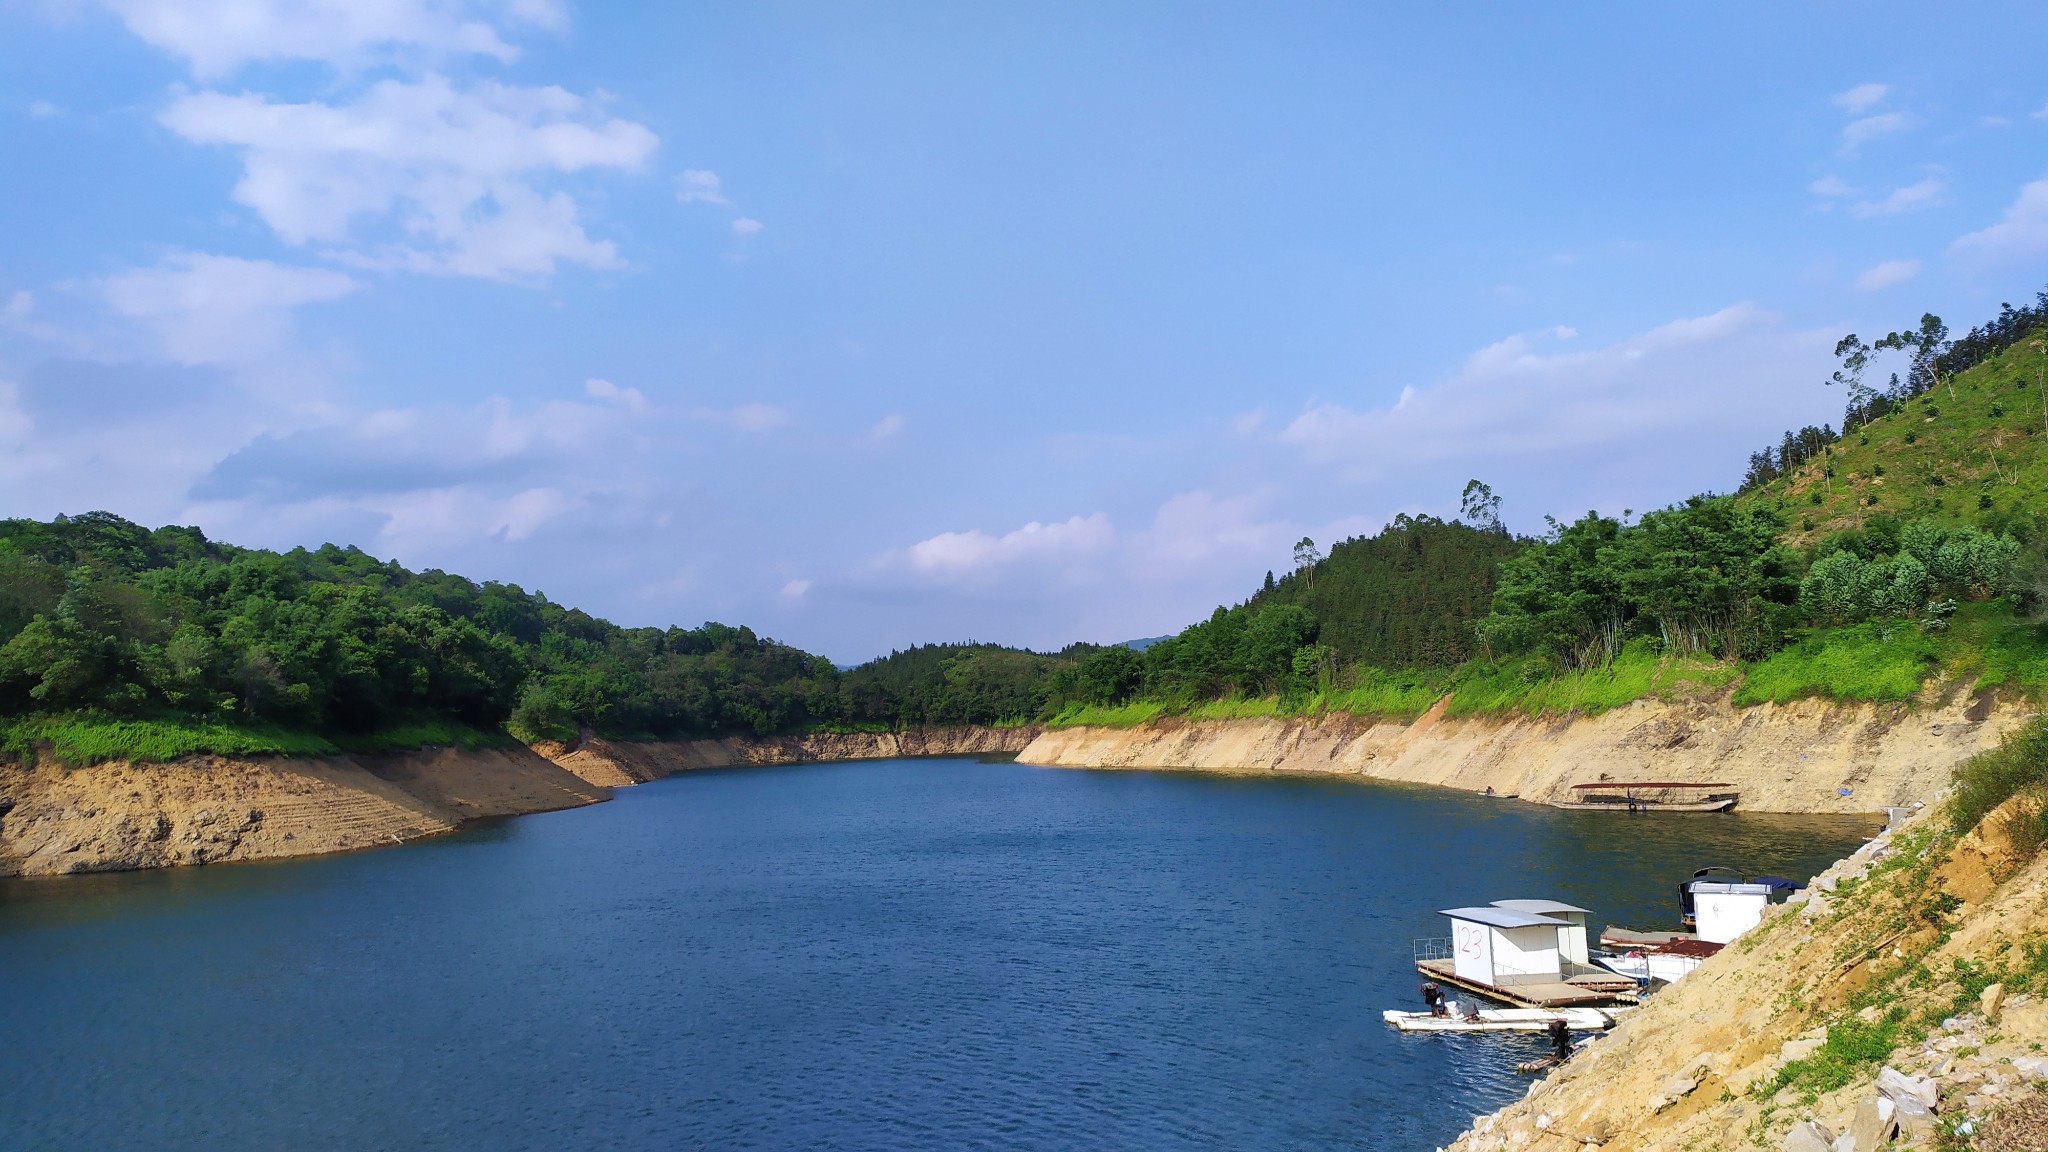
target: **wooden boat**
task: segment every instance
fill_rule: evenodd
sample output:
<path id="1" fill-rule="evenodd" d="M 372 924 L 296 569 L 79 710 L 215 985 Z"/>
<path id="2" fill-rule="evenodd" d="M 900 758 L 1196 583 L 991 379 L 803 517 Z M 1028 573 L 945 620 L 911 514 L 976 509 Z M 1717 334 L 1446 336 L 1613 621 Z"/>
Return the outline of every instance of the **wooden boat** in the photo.
<path id="1" fill-rule="evenodd" d="M 1402 1032 L 1430 1032 L 1453 1033 L 1518 1031 L 1545 1032 L 1553 1020 L 1562 1018 L 1573 1031 L 1602 1031 L 1617 1023 L 1616 1015 L 1627 1008 L 1603 1009 L 1572 1007 L 1559 1009 L 1508 1008 L 1488 1009 L 1448 1016 L 1435 1016 L 1428 1012 L 1384 1011 L 1384 1021 Z"/>
<path id="2" fill-rule="evenodd" d="M 1732 791 L 1715 793 L 1707 790 L 1733 788 L 1729 783 L 1649 782 L 1629 781 L 1625 782 L 1598 782 L 1573 785 L 1574 800 L 1550 801 L 1552 807 L 1569 810 L 1711 812 L 1726 811 L 1735 807 L 1739 794 Z"/>

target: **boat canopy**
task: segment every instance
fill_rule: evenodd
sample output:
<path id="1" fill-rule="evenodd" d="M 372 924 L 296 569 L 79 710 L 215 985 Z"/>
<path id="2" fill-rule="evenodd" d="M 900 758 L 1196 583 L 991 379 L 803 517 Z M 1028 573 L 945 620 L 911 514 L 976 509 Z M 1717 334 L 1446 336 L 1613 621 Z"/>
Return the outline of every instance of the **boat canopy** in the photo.
<path id="1" fill-rule="evenodd" d="M 1547 916 L 1493 906 L 1455 908 L 1440 910 L 1441 914 L 1452 918 L 1504 929 L 1535 927 L 1569 927 L 1568 922 Z"/>
<path id="2" fill-rule="evenodd" d="M 1699 894 L 1722 894 L 1769 895 L 1775 888 L 1771 885 L 1759 882 L 1743 883 L 1703 880 L 1695 880 L 1687 886 L 1692 893 Z"/>
<path id="3" fill-rule="evenodd" d="M 1766 875 L 1753 878 L 1751 882 L 1766 885 L 1775 890 L 1802 890 L 1807 886 L 1797 881 L 1782 877 Z"/>
<path id="4" fill-rule="evenodd" d="M 1577 784 L 1571 787 L 1575 790 L 1611 789 L 1628 789 L 1633 788 L 1652 789 L 1705 788 L 1730 788 L 1736 785 L 1727 783 L 1672 782 L 1615 781 Z"/>

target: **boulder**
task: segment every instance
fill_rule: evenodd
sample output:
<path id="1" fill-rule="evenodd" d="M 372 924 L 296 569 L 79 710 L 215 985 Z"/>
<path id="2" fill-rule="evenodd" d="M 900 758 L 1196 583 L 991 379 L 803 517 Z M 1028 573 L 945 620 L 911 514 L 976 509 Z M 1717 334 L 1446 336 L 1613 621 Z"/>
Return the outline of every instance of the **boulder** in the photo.
<path id="1" fill-rule="evenodd" d="M 1788 1041 L 1780 1049 L 1780 1059 L 1787 1063 L 1808 1058 L 1820 1049 L 1825 1043 L 1825 1038 L 1801 1038 Z"/>
<path id="2" fill-rule="evenodd" d="M 1927 1076 L 1908 1076 L 1887 1065 L 1880 1072 L 1875 1081 L 1876 1090 L 1891 1100 L 1896 1107 L 1899 1120 L 1902 1125 L 1914 1119 L 1928 1117 L 1938 1109 L 1939 1089 L 1935 1082 Z"/>
<path id="3" fill-rule="evenodd" d="M 1796 1124 L 1787 1132 L 1781 1145 L 1782 1152 L 1833 1152 L 1836 1135 L 1825 1125 L 1815 1120 L 1807 1120 Z"/>
<path id="4" fill-rule="evenodd" d="M 2005 998 L 2005 990 L 2002 983 L 1992 983 L 1985 988 L 1980 995 L 1979 1001 L 1981 1014 L 1987 1022 L 1996 1020 Z"/>
<path id="5" fill-rule="evenodd" d="M 1882 1095 L 1875 1095 L 1864 1098 L 1859 1104 L 1849 1127 L 1854 1152 L 1873 1152 L 1889 1143 L 1897 1129 L 1895 1117 L 1896 1107 L 1892 1100 Z"/>
<path id="6" fill-rule="evenodd" d="M 1660 1095 L 1672 1101 L 1688 1095 L 1698 1087 L 1698 1080 L 1679 1075 L 1668 1078 L 1659 1088 Z"/>

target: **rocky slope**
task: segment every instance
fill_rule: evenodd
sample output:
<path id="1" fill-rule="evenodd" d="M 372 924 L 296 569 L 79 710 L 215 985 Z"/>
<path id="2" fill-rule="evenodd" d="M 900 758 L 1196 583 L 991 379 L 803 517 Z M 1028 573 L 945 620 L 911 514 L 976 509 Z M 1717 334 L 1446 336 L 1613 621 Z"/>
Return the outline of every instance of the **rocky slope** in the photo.
<path id="1" fill-rule="evenodd" d="M 1868 1152 L 1883 1147 L 2015 1149 L 2048 1147 L 2048 1055 L 2048 987 L 2048 857 L 2023 859 L 2001 833 L 2003 810 L 1959 843 L 1939 833 L 1937 808 L 1877 839 L 1818 878 L 1809 893 L 1771 911 L 1762 924 L 1644 1006 L 1512 1106 L 1480 1119 L 1451 1146 L 1457 1152 L 1600 1147 L 1610 1152 L 1751 1147 L 1802 1152 Z"/>
<path id="2" fill-rule="evenodd" d="M 1626 779 L 1733 783 L 1746 810 L 1787 812 L 1870 812 L 1882 806 L 1912 804 L 1944 786 L 1955 763 L 1995 744 L 2024 712 L 1953 684 L 1913 703 L 1841 705 L 1815 700 L 1739 709 L 1722 697 L 1696 700 L 1643 700 L 1591 717 L 1447 718 L 1444 701 L 1413 723 L 1378 721 L 1338 713 L 1312 719 L 1164 720 L 1129 729 L 1073 728 L 1046 731 L 1019 753 L 1023 762 L 1055 766 L 1348 774 L 1501 793 L 1539 801 L 1568 798 L 1573 784 Z"/>

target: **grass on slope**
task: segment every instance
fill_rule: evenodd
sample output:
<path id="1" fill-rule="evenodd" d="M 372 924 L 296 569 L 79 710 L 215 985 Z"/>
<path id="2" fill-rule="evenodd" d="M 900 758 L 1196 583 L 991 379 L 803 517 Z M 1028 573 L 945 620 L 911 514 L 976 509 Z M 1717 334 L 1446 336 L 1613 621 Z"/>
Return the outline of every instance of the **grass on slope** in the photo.
<path id="1" fill-rule="evenodd" d="M 1946 629 L 1928 633 L 1909 621 L 1875 621 L 1813 633 L 1747 669 L 1733 699 L 1740 706 L 1815 696 L 1840 701 L 1889 701 L 1911 699 L 1929 677 L 1937 673 L 1951 680 L 1973 679 L 1980 688 L 2011 688 L 2034 700 L 2048 696 L 2048 638 L 2041 627 L 2016 620 L 2004 600 L 1961 605 Z"/>
<path id="2" fill-rule="evenodd" d="M 260 722 L 179 718 L 120 719 L 88 714 L 18 718 L 0 727 L 0 753 L 32 762 L 43 754 L 65 765 L 86 765 L 113 760 L 160 762 L 201 753 L 230 756 L 313 756 L 415 749 L 431 745 L 475 748 L 508 744 L 511 737 L 437 719 L 335 738 Z"/>
<path id="3" fill-rule="evenodd" d="M 1830 448 L 1826 455 L 1741 496 L 1747 502 L 1776 509 L 1790 527 L 1789 542 L 1804 546 L 1840 529 L 1859 528 L 1871 515 L 1881 513 L 1903 522 L 1921 518 L 2001 527 L 2018 520 L 2034 525 L 2043 515 L 2040 494 L 2048 491 L 2048 342 L 2038 336 L 2016 344 L 1910 402 L 1904 409 L 1860 427 Z"/>

